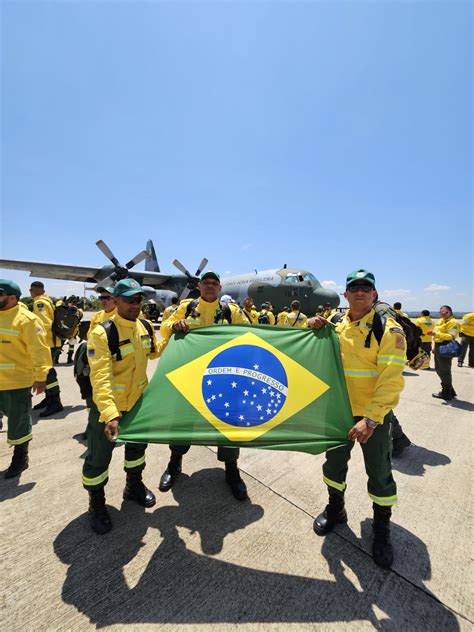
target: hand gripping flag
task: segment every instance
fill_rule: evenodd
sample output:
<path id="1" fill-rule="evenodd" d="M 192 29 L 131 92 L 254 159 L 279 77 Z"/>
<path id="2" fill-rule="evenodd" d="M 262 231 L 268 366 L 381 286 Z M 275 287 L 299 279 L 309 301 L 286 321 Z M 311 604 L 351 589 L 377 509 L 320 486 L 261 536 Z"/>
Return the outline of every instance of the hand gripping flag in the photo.
<path id="1" fill-rule="evenodd" d="M 232 325 L 197 328 L 188 333 L 174 335 L 160 360 L 156 371 L 143 396 L 131 411 L 122 418 L 119 429 L 119 441 L 251 447 L 302 451 L 317 454 L 347 442 L 347 433 L 354 423 L 344 380 L 337 336 L 329 327 L 319 331 L 307 329 L 286 329 L 263 326 Z"/>

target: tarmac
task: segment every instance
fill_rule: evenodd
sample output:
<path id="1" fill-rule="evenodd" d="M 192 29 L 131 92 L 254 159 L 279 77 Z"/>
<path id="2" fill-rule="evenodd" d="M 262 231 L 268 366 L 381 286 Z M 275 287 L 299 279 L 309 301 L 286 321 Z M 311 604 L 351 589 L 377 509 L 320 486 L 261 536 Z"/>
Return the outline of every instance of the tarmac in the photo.
<path id="1" fill-rule="evenodd" d="M 360 447 L 355 447 L 349 469 L 347 497 L 348 522 L 323 539 L 313 534 L 312 520 L 326 505 L 326 489 L 321 478 L 322 455 L 242 449 L 239 464 L 249 491 L 250 501 L 238 502 L 230 494 L 214 448 L 193 447 L 184 458 L 183 474 L 169 493 L 158 492 L 158 480 L 168 461 L 168 446 L 149 445 L 144 482 L 157 494 L 157 506 L 147 510 L 121 498 L 125 479 L 121 448 L 116 448 L 106 492 L 114 529 L 103 537 L 90 531 L 87 516 L 87 495 L 81 484 L 81 468 L 86 449 L 82 437 L 88 414 L 63 353 L 58 370 L 65 410 L 53 418 L 41 419 L 35 410 L 29 469 L 16 479 L 0 478 L 1 522 L 1 618 L 3 631 L 115 629 L 140 630 L 331 630 L 444 631 L 471 630 L 474 617 L 471 570 L 473 369 L 453 367 L 454 385 L 459 397 L 448 404 L 430 397 L 440 386 L 435 371 L 405 372 L 405 389 L 396 413 L 412 444 L 393 464 L 400 499 L 393 515 L 392 538 L 397 556 L 390 572 L 375 566 L 371 557 L 371 503 L 366 493 L 366 479 Z M 12 457 L 4 428 L 0 435 L 0 469 L 5 471 Z M 150 375 L 157 363 L 151 362 Z"/>

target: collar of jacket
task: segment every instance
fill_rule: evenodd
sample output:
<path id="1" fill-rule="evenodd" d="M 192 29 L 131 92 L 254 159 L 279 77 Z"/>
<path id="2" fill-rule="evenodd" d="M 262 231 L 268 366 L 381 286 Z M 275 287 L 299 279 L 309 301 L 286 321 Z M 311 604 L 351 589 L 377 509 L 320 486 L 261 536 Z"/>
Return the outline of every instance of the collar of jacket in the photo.
<path id="1" fill-rule="evenodd" d="M 18 302 L 16 305 L 8 309 L 0 311 L 0 317 L 3 315 L 7 316 L 8 315 L 9 316 L 15 313 L 20 309 Z"/>
<path id="2" fill-rule="evenodd" d="M 374 318 L 375 310 L 372 308 L 368 313 L 358 320 L 352 321 L 350 318 L 350 310 L 344 315 L 343 320 L 346 324 L 359 326 L 361 325 L 366 326 L 368 322 L 372 323 Z"/>
<path id="3" fill-rule="evenodd" d="M 113 318 L 114 322 L 118 325 L 122 326 L 123 327 L 134 328 L 138 322 L 138 318 L 135 320 L 129 320 L 122 317 L 117 313 L 116 313 Z"/>
<path id="4" fill-rule="evenodd" d="M 215 311 L 221 308 L 218 299 L 212 302 L 208 302 L 203 299 L 199 296 L 198 307 L 197 305 L 197 310 L 204 310 L 202 311 L 209 310 Z"/>

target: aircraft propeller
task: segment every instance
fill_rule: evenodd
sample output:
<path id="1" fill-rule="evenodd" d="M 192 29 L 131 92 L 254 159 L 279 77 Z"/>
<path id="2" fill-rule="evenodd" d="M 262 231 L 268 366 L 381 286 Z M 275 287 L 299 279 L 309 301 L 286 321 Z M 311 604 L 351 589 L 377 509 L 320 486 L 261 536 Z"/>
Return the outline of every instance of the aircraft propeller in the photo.
<path id="1" fill-rule="evenodd" d="M 180 301 L 186 298 L 192 290 L 196 288 L 201 274 L 208 262 L 207 258 L 203 258 L 196 271 L 195 275 L 191 275 L 191 274 L 180 261 L 176 259 L 172 262 L 174 266 L 180 270 L 183 274 L 187 276 L 188 282 L 186 286 L 179 297 Z"/>
<path id="2" fill-rule="evenodd" d="M 105 269 L 102 274 L 100 272 L 96 277 L 98 282 L 107 285 L 112 282 L 120 280 L 129 276 L 128 271 L 146 258 L 148 254 L 146 250 L 142 250 L 123 266 L 103 240 L 98 240 L 96 244 L 101 251 L 112 263 L 115 269 L 111 275 L 109 270 Z"/>

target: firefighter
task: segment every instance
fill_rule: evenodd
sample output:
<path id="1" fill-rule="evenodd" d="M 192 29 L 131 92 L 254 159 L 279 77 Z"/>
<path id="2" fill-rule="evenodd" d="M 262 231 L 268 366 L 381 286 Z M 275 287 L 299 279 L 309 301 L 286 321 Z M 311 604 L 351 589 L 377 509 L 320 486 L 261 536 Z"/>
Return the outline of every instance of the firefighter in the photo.
<path id="1" fill-rule="evenodd" d="M 164 310 L 162 318 L 162 323 L 175 313 L 177 309 L 179 304 L 179 300 L 176 296 L 171 299 L 171 304 Z"/>
<path id="2" fill-rule="evenodd" d="M 456 339 L 459 332 L 459 325 L 454 317 L 450 306 L 442 305 L 439 311 L 440 317 L 435 326 L 434 332 L 435 352 L 434 350 L 435 362 L 435 369 L 441 381 L 441 392 L 431 394 L 434 398 L 443 399 L 450 402 L 457 395 L 452 384 L 452 358 L 447 358 L 440 355 L 440 347 L 441 343 Z"/>
<path id="3" fill-rule="evenodd" d="M 469 368 L 474 368 L 474 313 L 468 313 L 463 316 L 460 329 L 460 332 L 462 348 L 461 354 L 458 359 L 458 366 L 462 368 L 468 347 L 469 348 L 468 363 Z"/>
<path id="4" fill-rule="evenodd" d="M 261 310 L 258 315 L 258 324 L 264 324 L 275 325 L 275 316 L 271 310 L 271 306 L 269 302 L 264 302 L 261 306 Z"/>
<path id="5" fill-rule="evenodd" d="M 300 305 L 300 301 L 295 300 L 291 302 L 291 312 L 287 316 L 285 323 L 285 325 L 293 327 L 302 328 L 306 327 L 307 320 L 307 316 L 301 312 Z"/>
<path id="6" fill-rule="evenodd" d="M 401 302 L 396 302 L 393 304 L 393 308 L 396 313 L 407 318 L 409 318 L 408 314 L 402 311 L 402 306 Z"/>
<path id="7" fill-rule="evenodd" d="M 112 287 L 106 287 L 98 286 L 97 289 L 99 302 L 102 309 L 96 312 L 93 316 L 90 322 L 87 339 L 97 324 L 99 324 L 109 319 L 116 314 L 116 305 Z"/>
<path id="8" fill-rule="evenodd" d="M 32 313 L 20 307 L 19 302 L 21 291 L 18 285 L 10 280 L 0 279 L 0 409 L 8 419 L 8 429 L 7 440 L 9 444 L 14 446 L 12 461 L 5 473 L 5 478 L 13 478 L 28 468 L 28 449 L 32 436 L 31 401 L 31 391 L 37 394 L 44 393 L 46 386 L 46 377 L 51 367 L 51 353 L 46 343 L 45 334 L 41 321 Z"/>
<path id="9" fill-rule="evenodd" d="M 360 268 L 347 276 L 345 297 L 349 304 L 349 310 L 336 325 L 336 331 L 339 335 L 341 356 L 354 420 L 354 425 L 347 435 L 352 442 L 358 441 L 362 447 L 366 471 L 368 475 L 368 492 L 373 504 L 373 528 L 374 538 L 372 548 L 374 562 L 385 568 L 390 568 L 393 561 L 393 549 L 390 539 L 390 526 L 391 508 L 397 502 L 396 488 L 391 469 L 391 451 L 390 422 L 404 384 L 402 374 L 406 361 L 406 340 L 402 329 L 393 318 L 387 317 L 380 346 L 374 335 L 370 335 L 375 314 L 373 307 L 376 295 L 374 274 Z M 333 530 L 336 524 L 348 522 L 344 504 L 347 471 L 353 443 L 328 451 L 323 469 L 323 479 L 328 488 L 329 502 L 325 509 L 314 521 L 314 531 L 322 536 Z M 327 324 L 326 319 L 315 317 L 308 320 L 308 326 L 318 329 Z"/>
<path id="10" fill-rule="evenodd" d="M 55 306 L 52 300 L 45 292 L 44 283 L 37 281 L 31 283 L 30 289 L 30 293 L 33 299 L 33 312 L 41 319 L 46 336 L 46 342 L 51 351 L 52 366 L 47 375 L 46 384 L 45 398 L 33 407 L 35 410 L 40 409 L 46 409 L 39 414 L 42 418 L 50 416 L 63 410 L 63 406 L 60 397 L 60 390 L 57 373 L 53 366 L 57 361 L 61 352 L 61 345 L 62 341 L 53 334 L 52 328 L 54 320 L 54 314 Z"/>
<path id="11" fill-rule="evenodd" d="M 277 326 L 284 326 L 286 323 L 286 319 L 290 311 L 289 307 L 288 306 L 284 306 L 282 310 L 278 313 L 276 323 Z"/>
<path id="12" fill-rule="evenodd" d="M 235 303 L 229 303 L 226 307 L 222 308 L 219 303 L 218 297 L 221 287 L 219 273 L 208 271 L 202 274 L 198 286 L 200 297 L 196 299 L 183 300 L 174 314 L 161 325 L 160 334 L 167 344 L 173 333 L 178 332 L 186 333 L 193 328 L 222 324 L 248 324 L 248 320 L 243 314 L 241 309 Z M 240 450 L 236 448 L 218 446 L 218 460 L 225 463 L 225 478 L 234 497 L 239 500 L 244 500 L 248 497 L 245 483 L 241 478 L 237 463 Z M 181 472 L 182 462 L 182 456 L 188 452 L 190 445 L 179 444 L 181 445 L 170 445 L 171 457 L 167 467 L 160 480 L 159 489 L 163 492 L 169 491 Z"/>
<path id="13" fill-rule="evenodd" d="M 259 315 L 254 306 L 253 299 L 249 297 L 245 297 L 243 304 L 243 309 L 242 311 L 246 319 L 248 324 L 258 324 L 258 317 Z"/>
<path id="14" fill-rule="evenodd" d="M 421 346 L 423 350 L 427 353 L 429 357 L 431 356 L 433 336 L 434 322 L 430 315 L 430 310 L 422 310 L 420 316 L 416 319 L 415 323 L 422 331 L 421 342 Z M 429 363 L 427 367 L 429 371 Z"/>
<path id="15" fill-rule="evenodd" d="M 98 324 L 90 334 L 87 343 L 87 350 L 93 395 L 87 432 L 88 452 L 84 462 L 82 482 L 89 495 L 89 516 L 92 529 L 99 534 L 104 534 L 112 528 L 110 517 L 106 509 L 104 488 L 108 481 L 108 470 L 122 414 L 130 410 L 140 399 L 148 382 L 146 371 L 148 359 L 158 358 L 157 343 L 152 327 L 149 332 L 147 327 L 138 319 L 144 294 L 142 288 L 137 281 L 127 278 L 118 282 L 114 289 L 114 295 L 117 311 L 110 319 L 118 333 L 119 351 L 112 356 L 106 329 Z M 156 501 L 154 494 L 146 488 L 142 480 L 142 472 L 145 467 L 145 456 L 146 444 L 126 443 L 124 468 L 127 475 L 123 498 L 132 500 L 145 507 L 152 507 Z"/>

